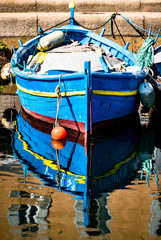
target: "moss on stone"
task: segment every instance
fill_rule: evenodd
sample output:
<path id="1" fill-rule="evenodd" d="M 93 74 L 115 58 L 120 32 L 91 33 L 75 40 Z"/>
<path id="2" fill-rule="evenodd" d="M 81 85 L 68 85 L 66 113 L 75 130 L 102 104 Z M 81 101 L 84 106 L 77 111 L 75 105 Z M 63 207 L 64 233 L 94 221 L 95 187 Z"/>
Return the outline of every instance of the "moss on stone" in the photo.
<path id="1" fill-rule="evenodd" d="M 11 84 L 10 82 L 8 85 L 0 85 L 0 94 L 6 94 L 15 95 L 17 90 L 16 84 L 14 83 Z"/>
<path id="2" fill-rule="evenodd" d="M 0 40 L 0 56 L 2 57 L 6 57 L 9 61 L 11 57 L 11 52 L 7 46 L 2 42 Z"/>
<path id="3" fill-rule="evenodd" d="M 8 48 L 4 43 L 0 41 L 0 50 L 4 49 L 8 49 Z"/>

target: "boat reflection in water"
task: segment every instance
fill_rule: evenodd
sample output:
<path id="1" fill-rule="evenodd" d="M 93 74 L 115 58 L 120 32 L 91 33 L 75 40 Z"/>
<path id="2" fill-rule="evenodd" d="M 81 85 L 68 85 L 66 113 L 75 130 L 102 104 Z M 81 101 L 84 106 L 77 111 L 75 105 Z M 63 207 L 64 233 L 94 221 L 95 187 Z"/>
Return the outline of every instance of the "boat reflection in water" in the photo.
<path id="1" fill-rule="evenodd" d="M 86 227 L 86 234 L 88 234 L 88 228 L 96 228 L 100 231 L 96 234 L 103 234 L 111 232 L 108 223 L 112 217 L 108 209 L 108 198 L 111 192 L 117 189 L 124 188 L 136 175 L 140 165 L 140 161 L 137 157 L 137 141 L 138 134 L 136 122 L 125 127 L 120 126 L 120 130 L 112 133 L 108 132 L 108 133 L 98 135 L 92 139 L 88 147 L 84 147 L 84 143 L 82 135 L 76 135 L 71 132 L 67 132 L 67 138 L 63 148 L 58 150 L 53 147 L 57 145 L 50 141 L 52 141 L 50 133 L 51 131 L 51 127 L 41 124 L 21 111 L 17 119 L 17 126 L 13 138 L 13 145 L 14 157 L 20 160 L 24 170 L 24 175 L 30 172 L 36 174 L 41 180 L 44 185 L 56 188 L 61 191 L 67 192 L 75 196 L 75 203 L 74 207 L 76 214 L 74 222 L 78 228 L 82 227 Z M 49 198 L 46 205 L 47 207 L 44 217 L 45 219 L 50 207 Z"/>

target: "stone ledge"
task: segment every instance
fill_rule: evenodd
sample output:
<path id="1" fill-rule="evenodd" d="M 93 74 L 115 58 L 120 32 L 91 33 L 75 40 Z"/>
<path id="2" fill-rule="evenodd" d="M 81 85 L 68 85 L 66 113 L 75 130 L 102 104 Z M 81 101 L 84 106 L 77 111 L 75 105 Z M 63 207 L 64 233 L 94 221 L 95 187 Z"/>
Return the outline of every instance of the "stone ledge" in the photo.
<path id="1" fill-rule="evenodd" d="M 11 12 L 30 12 L 37 11 L 36 8 L 36 1 L 34 0 L 1 0 L 0 5 L 0 12 L 8 13 Z"/>
<path id="2" fill-rule="evenodd" d="M 41 26 L 43 30 L 44 30 L 69 18 L 69 13 L 56 13 L 50 12 L 44 13 L 40 12 L 38 13 L 32 12 L 27 14 L 21 13 L 8 13 L 7 15 L 4 13 L 0 13 L 0 37 L 22 37 L 20 36 L 27 37 L 32 37 L 38 35 L 38 27 Z M 134 23 L 139 26 L 147 30 L 149 30 L 152 26 L 152 32 L 157 34 L 158 31 L 161 27 L 161 15 L 159 11 L 154 14 L 149 12 L 140 13 L 136 12 L 122 12 L 122 15 L 130 19 Z M 95 13 L 91 14 L 79 13 L 75 13 L 75 18 L 79 23 L 88 28 L 95 28 L 101 25 L 111 17 L 112 11 L 107 13 Z M 122 35 L 127 36 L 138 36 L 138 34 L 122 17 L 118 16 L 116 18 L 116 22 L 120 31 Z M 111 35 L 110 28 L 110 21 L 105 26 L 106 30 L 105 35 Z M 119 33 L 114 25 L 114 31 L 115 35 L 119 35 Z M 99 33 L 101 32 L 101 28 L 95 32 Z"/>
<path id="3" fill-rule="evenodd" d="M 75 11 L 78 12 L 84 12 L 88 13 L 99 12 L 118 12 L 122 11 L 139 12 L 143 11 L 150 12 L 161 12 L 161 1 L 159 0 L 130 0 L 126 1 L 122 0 L 110 0 L 106 1 L 100 0 L 94 0 L 96 1 L 90 0 L 87 1 L 83 0 L 77 0 L 76 3 L 76 7 Z M 70 11 L 68 6 L 70 1 L 64 0 L 58 1 L 54 0 L 1 0 L 0 5 L 0 12 L 34 12 L 66 12 Z"/>
<path id="4" fill-rule="evenodd" d="M 140 3 L 140 7 L 141 11 L 148 12 L 161 12 L 161 1 L 159 0 L 141 0 Z"/>
<path id="5" fill-rule="evenodd" d="M 87 1 L 83 0 L 77 0 L 76 3 L 76 5 L 75 12 L 79 12 L 92 13 L 98 12 L 125 11 L 126 8 L 126 11 L 139 11 L 140 7 L 140 0 L 129 0 L 128 3 L 123 0 L 107 0 L 109 1 L 97 0 L 94 1 L 90 0 Z M 37 5 L 37 10 L 40 12 L 45 12 L 56 11 L 54 12 L 65 11 L 65 12 L 69 11 L 68 2 L 69 4 L 69 2 L 65 0 L 61 1 L 61 3 L 57 1 L 46 0 L 38 0 Z"/>
<path id="6" fill-rule="evenodd" d="M 7 13 L 9 14 L 4 13 L 0 13 L 0 30 L 1 28 L 0 35 L 1 37 L 18 36 L 36 36 L 37 32 L 37 17 L 36 13 L 26 13 L 28 14 L 20 13 Z"/>

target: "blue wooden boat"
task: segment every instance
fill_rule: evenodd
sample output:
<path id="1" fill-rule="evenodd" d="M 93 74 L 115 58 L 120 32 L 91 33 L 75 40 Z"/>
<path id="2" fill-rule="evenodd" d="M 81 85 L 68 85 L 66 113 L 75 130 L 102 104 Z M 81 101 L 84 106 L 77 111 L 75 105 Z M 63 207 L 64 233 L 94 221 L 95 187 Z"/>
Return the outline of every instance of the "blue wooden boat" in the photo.
<path id="1" fill-rule="evenodd" d="M 138 111 L 139 103 L 138 88 L 140 83 L 144 81 L 146 74 L 140 67 L 135 66 L 135 62 L 136 58 L 135 54 L 128 50 L 129 43 L 124 47 L 104 37 L 105 28 L 99 35 L 80 26 L 74 21 L 74 6 L 72 5 L 70 9 L 71 13 L 70 18 L 70 24 L 60 27 L 44 33 L 41 28 L 39 30 L 41 34 L 24 44 L 20 41 L 20 48 L 14 52 L 11 62 L 13 73 L 15 74 L 19 98 L 24 109 L 27 113 L 36 118 L 49 123 L 55 123 L 56 119 L 59 119 L 59 124 L 65 127 L 87 134 L 88 132 L 104 126 L 112 121 L 124 118 L 130 116 Z M 39 52 L 38 48 L 46 53 L 48 52 L 39 46 L 41 41 L 44 37 L 49 38 L 53 34 L 63 33 L 64 39 L 63 46 L 68 46 L 70 42 L 77 42 L 82 46 L 93 44 L 99 51 L 96 50 L 97 54 L 96 61 L 93 57 L 89 57 L 88 52 L 80 55 L 82 60 L 81 63 L 75 64 L 75 59 L 79 58 L 79 54 L 75 52 L 75 57 L 71 61 L 72 69 L 57 67 L 57 62 L 66 61 L 66 65 L 68 65 L 70 57 L 65 61 L 66 53 L 62 53 L 61 57 L 51 61 L 53 65 L 52 67 L 43 72 L 36 70 L 40 67 L 42 60 L 39 60 L 34 67 L 29 68 L 28 62 L 31 54 L 33 56 Z M 104 53 L 109 52 L 113 58 L 122 59 L 127 67 L 123 66 L 123 71 L 113 70 L 110 66 L 109 60 L 105 61 Z M 98 61 L 99 68 L 94 69 L 93 62 Z M 61 91 L 55 92 L 56 88 Z"/>

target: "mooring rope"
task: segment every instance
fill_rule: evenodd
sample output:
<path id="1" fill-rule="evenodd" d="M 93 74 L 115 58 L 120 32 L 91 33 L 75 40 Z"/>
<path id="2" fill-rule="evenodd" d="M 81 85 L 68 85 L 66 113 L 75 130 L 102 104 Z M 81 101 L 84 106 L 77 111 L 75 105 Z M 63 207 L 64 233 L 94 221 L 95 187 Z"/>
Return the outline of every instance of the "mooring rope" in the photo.
<path id="1" fill-rule="evenodd" d="M 99 26 L 95 28 L 89 28 L 82 25 L 78 22 L 79 26 L 80 26 L 87 29 L 88 30 L 97 30 L 103 27 L 104 26 L 111 20 L 111 32 L 113 32 L 112 27 L 112 19 L 115 19 L 116 15 L 116 13 L 113 13 L 111 16 L 106 22 Z M 77 22 L 77 21 L 76 20 L 76 22 Z"/>
<path id="2" fill-rule="evenodd" d="M 56 178 L 57 183 L 57 187 L 58 185 L 60 192 L 61 190 L 61 170 L 59 160 L 58 153 L 58 149 L 56 149 L 57 163 L 58 170 Z"/>
<path id="3" fill-rule="evenodd" d="M 129 24 L 134 26 L 145 32 L 149 33 L 149 30 L 147 30 L 139 26 L 134 23 L 129 19 L 125 17 L 120 13 L 117 13 L 117 15 L 118 15 L 125 19 Z M 154 33 L 153 33 L 150 34 L 156 36 L 158 35 Z M 161 37 L 160 35 L 159 37 Z M 136 29 L 135 28 L 135 30 L 136 30 Z"/>
<path id="4" fill-rule="evenodd" d="M 70 18 L 67 19 L 53 26 L 51 26 L 51 27 L 44 30 L 42 30 L 42 34 L 43 33 L 52 29 L 59 26 L 60 25 L 70 20 Z"/>
<path id="5" fill-rule="evenodd" d="M 116 23 L 115 19 L 113 20 L 116 27 L 121 37 L 124 44 L 126 45 L 126 43 L 119 29 L 117 24 Z"/>
<path id="6" fill-rule="evenodd" d="M 57 97 L 57 110 L 56 119 L 54 125 L 54 127 L 59 125 L 58 117 L 59 113 L 60 102 L 61 96 L 61 86 L 60 86 L 62 74 L 63 76 L 64 74 L 63 72 L 59 77 L 59 83 L 55 90 L 55 92 L 56 92 L 58 96 Z"/>

